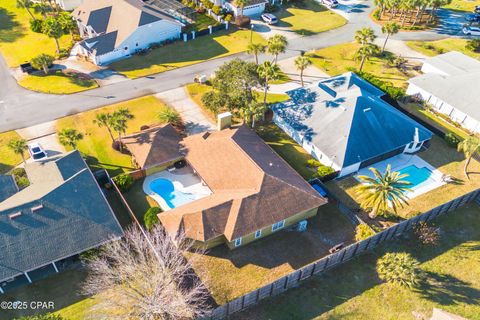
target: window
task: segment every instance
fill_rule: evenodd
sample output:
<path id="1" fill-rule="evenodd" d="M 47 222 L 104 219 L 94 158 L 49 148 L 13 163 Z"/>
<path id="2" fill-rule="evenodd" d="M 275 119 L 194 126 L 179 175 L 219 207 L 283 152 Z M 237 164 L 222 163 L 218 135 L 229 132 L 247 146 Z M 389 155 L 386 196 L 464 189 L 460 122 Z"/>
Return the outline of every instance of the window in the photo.
<path id="1" fill-rule="evenodd" d="M 241 237 L 236 239 L 235 238 L 234 243 L 235 247 L 237 247 L 241 245 L 242 243 L 242 239 Z"/>
<path id="2" fill-rule="evenodd" d="M 284 227 L 285 223 L 285 220 L 282 220 L 282 221 L 275 223 L 272 225 L 272 232 L 273 232 Z"/>
<path id="3" fill-rule="evenodd" d="M 257 230 L 255 233 L 255 238 L 257 238 L 261 237 L 262 233 L 262 230 Z"/>

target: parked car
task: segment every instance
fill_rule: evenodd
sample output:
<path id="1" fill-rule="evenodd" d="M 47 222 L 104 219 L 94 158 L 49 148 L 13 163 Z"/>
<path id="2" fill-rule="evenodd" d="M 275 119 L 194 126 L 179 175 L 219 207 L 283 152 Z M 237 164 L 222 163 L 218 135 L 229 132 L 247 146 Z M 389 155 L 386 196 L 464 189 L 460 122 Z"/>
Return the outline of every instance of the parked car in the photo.
<path id="1" fill-rule="evenodd" d="M 465 17 L 466 21 L 470 22 L 471 23 L 476 23 L 480 22 L 480 14 L 470 14 Z"/>
<path id="2" fill-rule="evenodd" d="M 338 6 L 338 1 L 336 0 L 323 0 L 320 2 L 330 8 L 334 8 Z"/>
<path id="3" fill-rule="evenodd" d="M 47 156 L 46 152 L 43 149 L 39 143 L 30 143 L 32 144 L 28 144 L 28 150 L 31 157 L 34 161 L 39 161 L 43 160 L 48 157 Z"/>
<path id="4" fill-rule="evenodd" d="M 480 36 L 480 27 L 470 26 L 465 26 L 463 29 L 463 33 L 466 35 L 471 35 Z"/>
<path id="5" fill-rule="evenodd" d="M 276 16 L 272 14 L 269 13 L 265 13 L 261 15 L 261 19 L 266 23 L 270 25 L 272 25 L 278 23 L 278 20 Z"/>

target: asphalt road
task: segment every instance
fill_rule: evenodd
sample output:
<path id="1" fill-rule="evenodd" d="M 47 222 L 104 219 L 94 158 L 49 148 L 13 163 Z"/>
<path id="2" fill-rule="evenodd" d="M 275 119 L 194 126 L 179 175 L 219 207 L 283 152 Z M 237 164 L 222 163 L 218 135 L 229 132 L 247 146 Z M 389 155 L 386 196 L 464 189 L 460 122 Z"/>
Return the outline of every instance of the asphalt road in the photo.
<path id="1" fill-rule="evenodd" d="M 0 55 L 0 132 L 21 128 L 53 120 L 58 118 L 115 103 L 176 88 L 191 82 L 196 74 L 203 74 L 210 75 L 221 65 L 225 62 L 235 58 L 246 59 L 253 59 L 244 52 L 226 57 L 207 61 L 190 66 L 142 78 L 120 82 L 84 92 L 70 95 L 53 95 L 37 93 L 19 87 L 13 79 L 5 62 Z M 279 60 L 299 55 L 300 50 L 309 51 L 351 41 L 356 30 L 365 27 L 372 27 L 377 35 L 381 35 L 380 27 L 371 21 L 368 16 L 373 9 L 372 1 L 364 1 L 349 5 L 349 1 L 341 1 L 345 4 L 339 8 L 346 11 L 349 18 L 349 23 L 339 28 L 308 37 L 300 37 L 290 40 L 287 52 L 279 56 Z M 457 34 L 459 30 L 450 28 L 455 22 L 458 17 L 450 17 L 448 10 L 440 13 L 447 16 L 446 25 L 441 25 L 435 30 L 423 32 L 406 32 L 397 34 L 394 38 L 401 40 L 434 40 Z M 267 59 L 264 55 L 260 60 Z"/>

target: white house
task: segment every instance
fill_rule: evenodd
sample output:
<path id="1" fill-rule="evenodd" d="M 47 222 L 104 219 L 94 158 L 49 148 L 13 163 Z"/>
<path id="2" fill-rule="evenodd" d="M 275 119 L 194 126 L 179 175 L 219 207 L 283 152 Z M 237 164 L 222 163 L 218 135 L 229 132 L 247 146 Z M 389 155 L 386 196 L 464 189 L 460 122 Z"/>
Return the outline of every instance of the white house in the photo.
<path id="1" fill-rule="evenodd" d="M 243 15 L 248 16 L 257 16 L 264 12 L 265 10 L 265 5 L 269 2 L 266 0 L 251 0 L 248 5 L 243 8 Z M 223 6 L 234 13 L 234 16 L 239 16 L 242 12 L 241 8 L 237 6 L 234 0 L 232 1 L 226 1 Z"/>
<path id="2" fill-rule="evenodd" d="M 273 121 L 288 134 L 310 154 L 324 165 L 332 167 L 335 171 L 339 171 L 339 177 L 354 173 L 360 169 L 402 153 L 412 154 L 420 150 L 431 137 L 431 132 L 381 99 L 384 93 L 352 72 L 337 76 L 315 83 L 305 88 L 300 88 L 287 92 L 291 100 L 272 106 Z"/>
<path id="3" fill-rule="evenodd" d="M 422 67 L 423 74 L 409 80 L 409 86 L 407 90 L 407 94 L 418 97 L 425 101 L 437 111 L 447 115 L 454 121 L 460 124 L 465 128 L 473 132 L 480 133 L 480 61 L 455 51 L 451 52 L 426 59 Z"/>
<path id="4" fill-rule="evenodd" d="M 148 48 L 151 44 L 179 38 L 183 24 L 153 5 L 149 5 L 140 0 L 86 0 L 72 12 L 72 16 L 77 22 L 81 36 L 84 40 L 76 44 L 72 50 L 71 55 L 85 56 L 98 65 L 104 65 L 129 56 L 142 49 Z"/>

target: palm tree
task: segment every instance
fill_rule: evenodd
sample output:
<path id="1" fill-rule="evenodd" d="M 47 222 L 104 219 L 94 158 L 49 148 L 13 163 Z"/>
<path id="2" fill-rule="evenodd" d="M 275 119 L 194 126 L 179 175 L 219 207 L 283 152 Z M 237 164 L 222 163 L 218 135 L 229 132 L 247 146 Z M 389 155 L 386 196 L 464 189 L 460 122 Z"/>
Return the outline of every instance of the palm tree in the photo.
<path id="1" fill-rule="evenodd" d="M 182 120 L 180 115 L 175 109 L 169 108 L 167 107 L 160 111 L 158 115 L 158 118 L 161 122 L 166 123 L 172 124 L 173 126 L 177 126 L 181 124 Z"/>
<path id="2" fill-rule="evenodd" d="M 42 32 L 49 37 L 54 39 L 57 49 L 57 54 L 61 53 L 60 52 L 60 47 L 58 39 L 63 35 L 63 30 L 61 25 L 58 20 L 54 17 L 49 17 L 44 20 L 42 28 Z"/>
<path id="3" fill-rule="evenodd" d="M 354 37 L 355 41 L 361 45 L 363 46 L 369 43 L 372 43 L 376 38 L 376 36 L 372 28 L 363 28 L 361 29 L 356 31 Z"/>
<path id="4" fill-rule="evenodd" d="M 304 56 L 300 56 L 296 58 L 294 62 L 295 66 L 300 72 L 301 85 L 303 88 L 304 84 L 303 75 L 305 69 L 312 64 L 312 62 L 308 57 Z"/>
<path id="5" fill-rule="evenodd" d="M 32 1 L 28 0 L 17 0 L 16 2 L 16 6 L 17 8 L 21 8 L 25 9 L 30 16 L 32 20 L 35 20 L 35 18 L 34 16 L 30 10 L 33 4 Z"/>
<path id="6" fill-rule="evenodd" d="M 366 45 L 362 46 L 357 50 L 356 54 L 356 58 L 359 58 L 361 61 L 359 69 L 359 71 L 362 71 L 364 64 L 365 61 L 378 54 L 378 46 L 372 43 L 367 43 Z"/>
<path id="7" fill-rule="evenodd" d="M 399 32 L 400 28 L 400 27 L 397 23 L 393 22 L 387 22 L 386 24 L 382 26 L 382 30 L 381 28 L 383 34 L 386 34 L 386 36 L 382 49 L 381 53 L 383 54 L 388 40 L 390 36 Z"/>
<path id="8" fill-rule="evenodd" d="M 247 48 L 247 53 L 250 54 L 254 55 L 255 58 L 255 62 L 258 66 L 258 56 L 260 53 L 264 53 L 266 48 L 264 47 L 266 46 L 260 43 L 250 43 Z"/>
<path id="9" fill-rule="evenodd" d="M 110 125 L 110 120 L 113 114 L 101 112 L 95 115 L 95 120 L 94 118 L 93 123 L 97 125 L 99 127 L 105 127 L 107 130 L 112 141 L 113 144 L 115 141 Z"/>
<path id="10" fill-rule="evenodd" d="M 246 123 L 251 123 L 251 128 L 255 128 L 256 124 L 256 121 L 263 119 L 264 116 L 267 109 L 265 105 L 256 101 L 252 101 L 251 103 L 241 110 L 241 113 Z"/>
<path id="11" fill-rule="evenodd" d="M 61 144 L 66 147 L 69 147 L 73 149 L 77 149 L 78 140 L 79 141 L 83 139 L 83 134 L 73 128 L 65 128 L 58 132 L 58 137 L 60 144 Z"/>
<path id="12" fill-rule="evenodd" d="M 409 176 L 406 174 L 401 174 L 398 172 L 391 172 L 391 165 L 388 165 L 383 175 L 375 168 L 370 168 L 370 170 L 374 175 L 374 177 L 364 176 L 359 176 L 359 179 L 364 183 L 357 188 L 357 194 L 359 195 L 361 202 L 361 206 L 364 208 L 371 208 L 369 215 L 372 219 L 376 217 L 378 213 L 385 212 L 388 208 L 390 204 L 396 214 L 398 206 L 403 208 L 404 203 L 408 205 L 407 198 L 405 195 L 411 183 L 405 180 L 401 180 Z"/>
<path id="13" fill-rule="evenodd" d="M 70 14 L 66 12 L 61 12 L 58 16 L 58 20 L 62 28 L 63 32 L 63 33 L 67 34 L 68 32 L 71 36 L 71 39 L 74 40 L 74 33 L 76 32 L 77 28 L 77 24 Z"/>
<path id="14" fill-rule="evenodd" d="M 263 101 L 265 108 L 267 105 L 267 98 L 269 83 L 270 80 L 275 80 L 279 78 L 281 71 L 278 65 L 273 63 L 269 61 L 265 61 L 265 62 L 258 66 L 257 70 L 260 77 L 263 79 L 264 83 L 264 97 Z"/>
<path id="15" fill-rule="evenodd" d="M 267 40 L 267 52 L 272 55 L 274 56 L 273 63 L 277 63 L 278 55 L 285 52 L 288 44 L 288 41 L 286 37 L 282 35 L 278 34 Z"/>
<path id="16" fill-rule="evenodd" d="M 403 252 L 394 252 L 385 254 L 379 259 L 378 259 L 376 268 L 379 278 L 389 283 L 396 284 L 410 288 L 418 285 L 424 276 L 424 272 L 421 270 L 419 261 L 412 257 L 409 253 Z"/>
<path id="17" fill-rule="evenodd" d="M 7 146 L 8 146 L 9 149 L 16 154 L 20 155 L 24 164 L 25 164 L 26 160 L 25 159 L 24 152 L 27 148 L 27 141 L 24 139 L 13 139 L 9 141 Z"/>
<path id="18" fill-rule="evenodd" d="M 109 120 L 109 124 L 112 129 L 117 132 L 120 151 L 123 151 L 123 146 L 121 140 L 123 134 L 125 134 L 126 130 L 128 127 L 128 120 L 133 119 L 134 116 L 132 115 L 128 109 L 124 108 L 123 108 L 114 112 Z"/>
<path id="19" fill-rule="evenodd" d="M 31 63 L 32 67 L 38 70 L 43 70 L 43 71 L 47 76 L 49 71 L 49 67 L 52 63 L 54 59 L 53 57 L 47 54 L 41 54 L 37 56 L 33 58 L 32 57 Z"/>
<path id="20" fill-rule="evenodd" d="M 463 152 L 466 158 L 466 161 L 464 167 L 464 172 L 465 176 L 466 176 L 468 180 L 469 178 L 467 170 L 469 164 L 472 158 L 476 155 L 480 155 L 480 138 L 475 136 L 472 136 L 467 138 L 458 144 L 458 150 L 459 152 Z"/>

